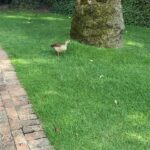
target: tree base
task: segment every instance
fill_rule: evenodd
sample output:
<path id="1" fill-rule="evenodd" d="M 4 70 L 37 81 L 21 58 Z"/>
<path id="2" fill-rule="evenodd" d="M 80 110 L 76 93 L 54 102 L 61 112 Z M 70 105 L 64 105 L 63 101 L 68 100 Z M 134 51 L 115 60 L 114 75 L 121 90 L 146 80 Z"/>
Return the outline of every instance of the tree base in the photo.
<path id="1" fill-rule="evenodd" d="M 124 28 L 124 22 L 122 12 L 121 0 L 106 0 L 102 2 L 94 0 L 89 3 L 89 0 L 86 2 L 87 1 L 81 2 L 76 4 L 76 10 L 72 23 L 70 35 L 74 39 L 87 44 L 94 45 L 100 47 L 113 48 L 117 48 L 122 47 L 122 35 Z"/>

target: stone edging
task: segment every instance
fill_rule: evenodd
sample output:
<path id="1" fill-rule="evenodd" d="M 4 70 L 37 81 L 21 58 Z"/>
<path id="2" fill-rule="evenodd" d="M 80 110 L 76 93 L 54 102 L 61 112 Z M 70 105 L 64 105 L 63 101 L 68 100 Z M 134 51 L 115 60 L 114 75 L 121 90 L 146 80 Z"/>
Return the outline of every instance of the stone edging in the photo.
<path id="1" fill-rule="evenodd" d="M 27 95 L 26 91 L 23 88 L 17 78 L 16 73 L 6 53 L 1 49 L 0 50 L 0 150 L 53 150 L 53 148 L 50 144 L 44 133 L 44 132 L 39 120 L 38 120 L 36 115 L 33 111 L 32 106 L 29 101 Z"/>

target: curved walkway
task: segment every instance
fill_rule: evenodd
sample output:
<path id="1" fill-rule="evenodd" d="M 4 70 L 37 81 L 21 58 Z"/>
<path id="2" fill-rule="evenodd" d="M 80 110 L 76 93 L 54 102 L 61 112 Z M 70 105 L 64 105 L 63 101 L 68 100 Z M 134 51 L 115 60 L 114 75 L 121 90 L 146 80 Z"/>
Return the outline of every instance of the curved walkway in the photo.
<path id="1" fill-rule="evenodd" d="M 25 91 L 22 87 L 18 80 L 15 72 L 6 53 L 2 50 L 0 48 L 0 150 L 51 150 L 53 149 L 45 135 L 43 131 L 43 129 L 37 117 L 34 113 L 32 109 L 32 106 L 28 100 L 28 99 L 27 95 Z"/>

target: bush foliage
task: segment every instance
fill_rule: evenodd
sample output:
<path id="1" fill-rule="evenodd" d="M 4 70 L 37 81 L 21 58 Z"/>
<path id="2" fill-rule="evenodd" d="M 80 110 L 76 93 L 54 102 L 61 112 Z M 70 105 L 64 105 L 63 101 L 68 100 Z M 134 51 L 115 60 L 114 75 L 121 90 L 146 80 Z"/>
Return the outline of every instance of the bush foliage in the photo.
<path id="1" fill-rule="evenodd" d="M 123 5 L 124 17 L 126 24 L 132 24 L 137 25 L 150 27 L 150 0 L 123 0 Z"/>
<path id="2" fill-rule="evenodd" d="M 52 11 L 64 14 L 69 14 L 69 15 L 73 14 L 74 10 L 75 2 L 75 0 L 55 0 L 55 2 L 53 6 L 52 7 Z"/>
<path id="3" fill-rule="evenodd" d="M 132 24 L 137 25 L 150 27 L 150 0 L 122 0 L 123 2 L 123 9 L 125 21 L 126 24 Z M 63 14 L 72 14 L 74 10 L 74 8 L 75 0 L 0 0 L 1 4 L 3 2 L 9 3 L 8 2 L 13 6 L 21 8 L 38 8 L 42 6 L 47 6 L 50 10 L 51 11 Z"/>
<path id="4" fill-rule="evenodd" d="M 136 25 L 150 27 L 150 0 L 122 0 L 123 6 L 123 11 L 124 15 L 125 23 L 129 25 Z M 75 0 L 55 0 L 54 4 L 52 8 L 53 8 L 52 10 L 59 13 L 68 14 L 72 14 L 74 10 L 74 4 Z"/>

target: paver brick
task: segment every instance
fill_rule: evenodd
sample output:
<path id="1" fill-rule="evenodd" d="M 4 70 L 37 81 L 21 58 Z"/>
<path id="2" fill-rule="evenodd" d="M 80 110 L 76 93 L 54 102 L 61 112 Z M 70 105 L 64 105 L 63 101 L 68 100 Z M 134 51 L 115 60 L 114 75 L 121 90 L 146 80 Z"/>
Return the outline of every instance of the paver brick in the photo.
<path id="1" fill-rule="evenodd" d="M 8 91 L 1 91 L 0 94 L 3 101 L 6 100 L 11 99 L 10 95 L 9 95 Z"/>
<path id="2" fill-rule="evenodd" d="M 6 135 L 2 135 L 2 138 L 3 144 L 7 145 L 8 143 L 13 141 L 13 138 L 11 134 L 4 134 Z"/>
<path id="3" fill-rule="evenodd" d="M 10 126 L 12 131 L 14 130 L 18 130 L 22 128 L 22 125 L 19 119 L 17 118 L 15 118 L 11 119 L 13 118 L 9 119 Z"/>
<path id="4" fill-rule="evenodd" d="M 6 88 L 5 84 L 3 80 L 1 81 L 0 79 L 0 91 L 5 91 L 6 89 Z"/>
<path id="5" fill-rule="evenodd" d="M 30 150 L 28 144 L 23 143 L 21 144 L 17 144 L 16 146 L 17 150 Z"/>
<path id="6" fill-rule="evenodd" d="M 16 130 L 13 130 L 12 133 L 13 137 L 15 137 L 19 135 L 23 135 L 23 131 L 20 129 Z"/>
<path id="7" fill-rule="evenodd" d="M 18 115 L 16 111 L 15 107 L 8 107 L 10 108 L 6 108 L 6 113 L 7 111 L 8 118 L 15 119 L 13 118 L 18 118 Z"/>
<path id="8" fill-rule="evenodd" d="M 49 146 L 49 142 L 47 138 L 43 138 L 41 139 L 29 141 L 29 145 L 30 149 L 39 148 L 44 148 L 48 146 Z"/>
<path id="9" fill-rule="evenodd" d="M 0 107 L 0 112 L 3 111 L 4 111 L 4 107 Z"/>
<path id="10" fill-rule="evenodd" d="M 5 108 L 9 108 L 14 107 L 14 105 L 11 99 L 3 99 L 3 103 L 5 107 Z"/>
<path id="11" fill-rule="evenodd" d="M 3 75 L 1 69 L 0 72 L 0 81 L 3 81 Z"/>
<path id="12" fill-rule="evenodd" d="M 19 144 L 27 144 L 27 142 L 23 134 L 20 134 L 14 137 L 14 138 L 16 145 Z"/>
<path id="13" fill-rule="evenodd" d="M 44 130 L 43 129 L 41 125 L 35 125 L 33 126 L 24 126 L 23 129 L 24 134 L 29 133 L 40 131 Z"/>
<path id="14" fill-rule="evenodd" d="M 12 80 L 17 79 L 16 74 L 14 71 L 5 71 L 3 75 L 6 81 L 7 80 Z"/>
<path id="15" fill-rule="evenodd" d="M 28 109 L 19 109 L 18 111 L 18 115 L 22 118 L 24 118 L 28 116 L 35 115 L 32 109 L 30 108 L 26 108 Z M 33 119 L 33 118 L 32 117 L 32 119 Z"/>
<path id="16" fill-rule="evenodd" d="M 18 96 L 12 97 L 12 99 L 14 103 L 14 105 L 18 106 L 22 106 L 30 104 L 29 103 L 27 96 L 23 95 L 24 96 Z"/>
<path id="17" fill-rule="evenodd" d="M 26 105 L 20 107 L 21 109 L 25 109 L 32 108 L 32 105 L 30 104 Z"/>
<path id="18" fill-rule="evenodd" d="M 52 146 L 44 146 L 46 147 L 41 148 L 43 147 L 39 148 L 32 148 L 32 150 L 54 150 Z"/>
<path id="19" fill-rule="evenodd" d="M 0 107 L 3 107 L 3 103 L 4 102 L 0 101 Z"/>
<path id="20" fill-rule="evenodd" d="M 5 59 L 9 58 L 8 57 L 5 51 L 1 50 L 1 47 L 0 50 L 0 58 L 1 60 Z"/>
<path id="21" fill-rule="evenodd" d="M 21 121 L 23 126 L 28 126 L 39 125 L 40 123 L 41 122 L 37 119 L 35 120 L 23 120 Z"/>
<path id="22" fill-rule="evenodd" d="M 14 142 L 13 138 L 9 129 L 8 126 L 4 126 L 6 127 L 0 125 L 1 129 L 0 130 L 1 140 L 0 147 L 2 147 L 2 150 L 14 150 L 15 149 Z"/>
<path id="23" fill-rule="evenodd" d="M 7 88 L 11 96 L 19 96 L 26 95 L 26 93 L 24 89 L 18 85 L 14 85 L 16 86 L 10 86 L 8 87 L 7 85 Z"/>
<path id="24" fill-rule="evenodd" d="M 11 80 L 9 79 L 5 79 L 5 82 L 6 86 L 13 86 L 20 85 L 19 81 L 16 79 Z"/>
<path id="25" fill-rule="evenodd" d="M 19 118 L 22 120 L 28 120 L 37 119 L 37 116 L 34 114 L 27 114 L 23 115 L 19 115 Z"/>
<path id="26" fill-rule="evenodd" d="M 14 141 L 9 141 L 9 142 L 2 145 L 2 150 L 16 150 L 16 149 Z"/>
<path id="27" fill-rule="evenodd" d="M 40 132 L 36 132 L 25 134 L 25 137 L 27 141 L 36 140 L 36 139 L 45 138 L 46 137 L 43 131 L 38 131 Z"/>
<path id="28" fill-rule="evenodd" d="M 11 134 L 9 123 L 6 121 L 6 123 L 0 123 L 0 134 L 3 135 L 7 135 Z"/>
<path id="29" fill-rule="evenodd" d="M 4 111 L 0 111 L 0 124 L 3 123 L 9 122 L 8 121 L 7 116 L 5 111 L 3 110 Z"/>

